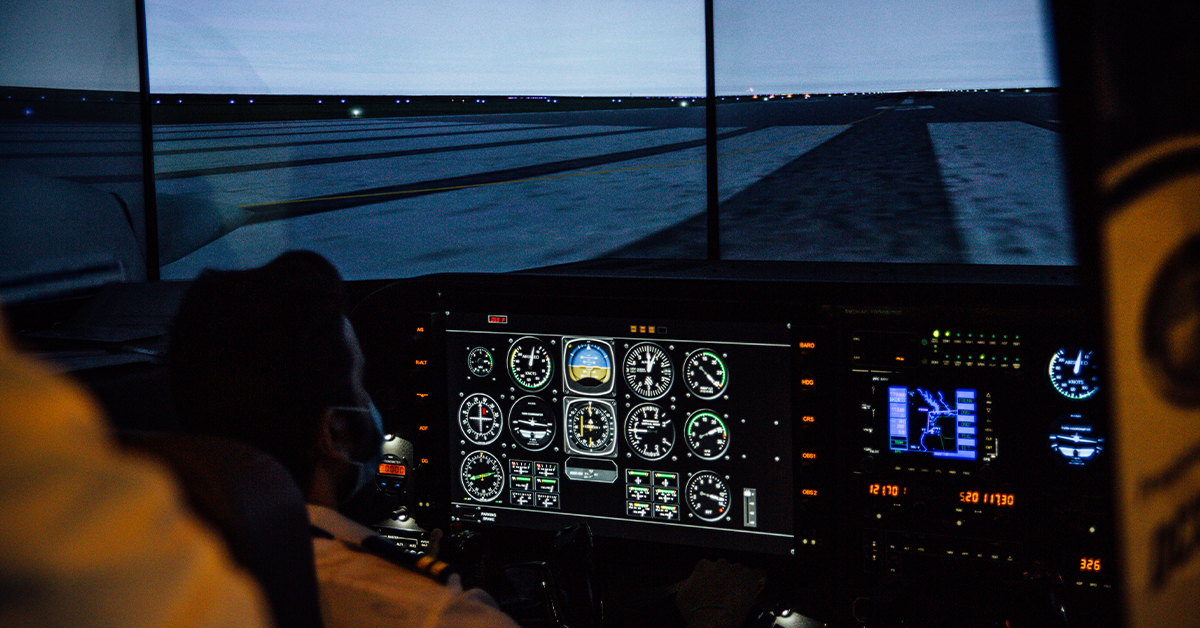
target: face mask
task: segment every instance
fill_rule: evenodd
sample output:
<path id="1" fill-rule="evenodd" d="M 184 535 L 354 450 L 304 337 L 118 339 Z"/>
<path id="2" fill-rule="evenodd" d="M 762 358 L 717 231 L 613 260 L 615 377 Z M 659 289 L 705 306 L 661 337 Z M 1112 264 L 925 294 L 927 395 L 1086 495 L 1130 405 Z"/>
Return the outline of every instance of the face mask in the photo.
<path id="1" fill-rule="evenodd" d="M 366 428 L 368 432 L 362 435 L 362 445 L 360 454 L 365 455 L 365 459 L 356 460 L 359 464 L 358 476 L 355 489 L 355 493 L 371 483 L 382 457 L 381 447 L 383 436 L 382 417 L 372 400 L 368 397 L 366 407 L 354 406 L 331 406 L 331 410 L 345 412 L 365 413 L 370 415 L 371 419 L 370 427 Z"/>

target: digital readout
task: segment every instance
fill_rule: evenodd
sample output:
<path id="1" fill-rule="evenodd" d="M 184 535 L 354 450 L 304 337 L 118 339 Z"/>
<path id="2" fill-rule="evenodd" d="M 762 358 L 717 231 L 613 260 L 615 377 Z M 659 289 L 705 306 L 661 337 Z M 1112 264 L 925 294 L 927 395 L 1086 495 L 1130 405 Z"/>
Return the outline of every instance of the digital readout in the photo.
<path id="1" fill-rule="evenodd" d="M 403 465 L 388 463 L 381 463 L 378 468 L 378 472 L 384 474 L 397 475 L 402 476 L 406 475 L 406 470 Z"/>
<path id="2" fill-rule="evenodd" d="M 974 491 L 964 491 L 959 493 L 959 502 L 971 504 L 985 504 L 1004 507 L 1010 507 L 1014 505 L 1015 501 L 1015 495 L 1006 493 L 993 493 Z"/>
<path id="3" fill-rule="evenodd" d="M 902 486 L 882 484 L 875 483 L 868 486 L 870 495 L 886 497 L 898 497 L 907 494 L 907 488 Z"/>
<path id="4" fill-rule="evenodd" d="M 1098 572 L 1101 571 L 1101 559 L 1097 558 L 1085 558 L 1080 558 L 1080 571 Z"/>

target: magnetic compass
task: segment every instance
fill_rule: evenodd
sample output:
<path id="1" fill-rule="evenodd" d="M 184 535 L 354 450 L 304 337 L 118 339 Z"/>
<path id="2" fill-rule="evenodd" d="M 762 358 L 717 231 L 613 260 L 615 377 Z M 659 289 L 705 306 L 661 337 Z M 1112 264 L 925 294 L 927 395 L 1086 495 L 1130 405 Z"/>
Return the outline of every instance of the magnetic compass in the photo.
<path id="1" fill-rule="evenodd" d="M 514 382 L 524 389 L 530 391 L 536 391 L 546 387 L 550 383 L 553 373 L 553 363 L 550 353 L 541 339 L 527 335 L 515 341 L 509 350 L 507 362 L 509 372 Z"/>
<path id="2" fill-rule="evenodd" d="M 673 364 L 668 354 L 657 344 L 646 342 L 636 345 L 627 352 L 623 363 L 625 380 L 630 389 L 639 397 L 648 400 L 659 399 L 668 393 L 673 382 Z"/>
<path id="3" fill-rule="evenodd" d="M 464 458 L 460 468 L 460 477 L 462 486 L 467 495 L 476 501 L 489 502 L 496 500 L 502 493 L 505 481 L 503 465 L 497 457 L 489 452 L 480 450 L 471 453 Z"/>
<path id="4" fill-rule="evenodd" d="M 459 425 L 464 436 L 473 443 L 480 445 L 488 444 L 496 440 L 502 429 L 502 416 L 500 408 L 496 401 L 486 394 L 480 393 L 475 393 L 464 399 L 459 410 Z"/>
<path id="5" fill-rule="evenodd" d="M 1049 362 L 1048 374 L 1053 387 L 1066 398 L 1074 400 L 1082 400 L 1093 396 L 1098 390 L 1099 370 L 1094 361 L 1093 351 L 1075 347 L 1059 349 Z"/>

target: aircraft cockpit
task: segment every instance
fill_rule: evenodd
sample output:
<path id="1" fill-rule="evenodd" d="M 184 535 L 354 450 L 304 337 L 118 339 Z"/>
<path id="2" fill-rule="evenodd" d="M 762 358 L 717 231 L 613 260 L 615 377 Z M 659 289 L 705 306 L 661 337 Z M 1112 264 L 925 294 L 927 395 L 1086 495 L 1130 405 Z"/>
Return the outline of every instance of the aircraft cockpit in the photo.
<path id="1" fill-rule="evenodd" d="M 386 436 L 368 482 L 345 512 L 404 549 L 436 548 L 469 585 L 485 589 L 524 626 L 685 625 L 671 601 L 698 559 L 724 559 L 757 569 L 766 583 L 745 626 L 1111 626 L 1124 617 L 1116 477 L 1122 436 L 1112 417 L 1114 355 L 1106 330 L 1090 192 L 1080 181 L 1096 169 L 1083 144 L 1087 60 L 1076 56 L 1092 27 L 1069 2 L 909 3 L 885 8 L 860 0 L 825 6 L 768 6 L 731 0 L 545 6 L 532 1 L 343 9 L 334 17 L 321 2 L 263 0 L 202 6 L 172 1 L 108 0 L 91 4 L 18 2 L 0 12 L 7 61 L 0 70 L 0 179 L 11 192 L 0 200 L 0 299 L 20 343 L 90 387 L 118 430 L 175 431 L 165 363 L 172 316 L 189 284 L 204 270 L 259 267 L 287 250 L 309 249 L 329 259 L 347 280 L 351 321 L 365 357 L 365 382 Z"/>

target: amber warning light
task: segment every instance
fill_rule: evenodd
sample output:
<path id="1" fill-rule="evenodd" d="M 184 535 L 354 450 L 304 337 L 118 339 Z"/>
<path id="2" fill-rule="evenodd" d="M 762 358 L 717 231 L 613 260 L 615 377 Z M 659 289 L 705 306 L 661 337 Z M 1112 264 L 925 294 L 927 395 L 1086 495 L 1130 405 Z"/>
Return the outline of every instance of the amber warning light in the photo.
<path id="1" fill-rule="evenodd" d="M 381 463 L 379 466 L 378 472 L 382 474 L 386 474 L 402 476 L 406 475 L 406 470 L 405 465 L 385 463 Z"/>

